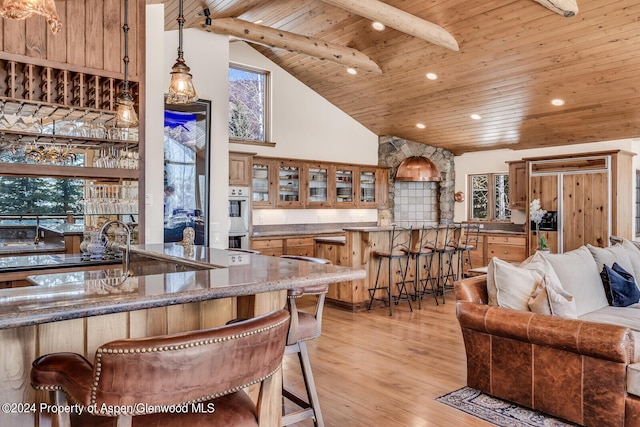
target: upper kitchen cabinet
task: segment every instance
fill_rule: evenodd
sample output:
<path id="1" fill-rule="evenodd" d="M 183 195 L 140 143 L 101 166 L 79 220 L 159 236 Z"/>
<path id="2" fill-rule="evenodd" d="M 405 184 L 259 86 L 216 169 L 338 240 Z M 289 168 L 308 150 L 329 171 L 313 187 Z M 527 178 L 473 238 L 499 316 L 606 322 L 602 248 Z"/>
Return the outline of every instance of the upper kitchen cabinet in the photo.
<path id="1" fill-rule="evenodd" d="M 277 196 L 276 201 L 276 207 L 303 207 L 302 195 L 302 191 L 304 187 L 304 175 L 302 171 L 302 162 L 293 160 L 282 160 L 277 163 L 276 182 L 276 192 Z"/>
<path id="2" fill-rule="evenodd" d="M 527 186 L 528 182 L 527 165 L 525 161 L 515 161 L 513 162 L 508 162 L 509 166 L 510 197 L 510 205 L 511 209 L 521 210 L 525 210 L 528 204 L 527 201 L 528 193 Z"/>
<path id="3" fill-rule="evenodd" d="M 356 167 L 344 165 L 337 165 L 334 170 L 335 170 L 333 182 L 333 187 L 336 196 L 335 201 L 335 207 L 356 207 L 356 190 L 355 183 L 358 170 Z"/>
<path id="4" fill-rule="evenodd" d="M 254 158 L 252 164 L 251 193 L 252 207 L 256 208 L 265 207 L 273 207 L 276 192 L 274 187 L 276 182 L 276 161 L 272 159 Z"/>
<path id="5" fill-rule="evenodd" d="M 247 187 L 252 185 L 252 158 L 254 153 L 229 152 L 229 186 L 240 186 Z"/>
<path id="6" fill-rule="evenodd" d="M 254 157 L 252 171 L 252 208 L 283 208 L 384 208 L 388 201 L 388 169 L 382 167 L 287 159 Z"/>
<path id="7" fill-rule="evenodd" d="M 359 197 L 357 201 L 358 207 L 382 208 L 386 206 L 388 201 L 388 169 L 376 167 L 366 167 L 360 166 L 358 173 L 358 190 Z"/>
<path id="8" fill-rule="evenodd" d="M 306 206 L 311 207 L 330 207 L 332 204 L 330 198 L 329 190 L 330 166 L 322 163 L 314 164 L 305 164 L 306 182 Z"/>

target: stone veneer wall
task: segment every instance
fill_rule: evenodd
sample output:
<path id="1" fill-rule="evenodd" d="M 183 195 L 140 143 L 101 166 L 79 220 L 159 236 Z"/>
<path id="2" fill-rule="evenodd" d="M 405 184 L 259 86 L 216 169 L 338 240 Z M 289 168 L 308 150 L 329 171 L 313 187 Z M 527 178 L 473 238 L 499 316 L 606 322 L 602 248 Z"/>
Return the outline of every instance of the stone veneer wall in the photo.
<path id="1" fill-rule="evenodd" d="M 392 136 L 381 136 L 379 140 L 378 165 L 389 167 L 389 199 L 388 208 L 379 211 L 379 225 L 387 225 L 395 221 L 394 211 L 396 211 L 396 194 L 395 175 L 398 167 L 403 160 L 412 156 L 420 156 L 428 158 L 436 165 L 440 173 L 441 181 L 435 185 L 438 191 L 434 200 L 428 200 L 427 203 L 433 203 L 433 209 L 437 210 L 436 216 L 426 207 L 424 202 L 415 208 L 405 209 L 399 206 L 398 213 L 412 209 L 415 213 L 419 207 L 424 213 L 424 217 L 418 218 L 419 214 L 414 215 L 416 222 L 438 222 L 442 224 L 447 224 L 453 222 L 454 214 L 454 187 L 455 183 L 454 154 L 446 150 Z M 398 190 L 398 202 L 412 204 L 411 197 L 419 197 L 434 187 L 434 183 L 423 183 L 425 190 L 414 188 L 415 192 L 411 195 L 411 186 L 406 186 L 407 183 L 399 183 Z M 403 222 L 410 221 L 404 218 L 397 218 Z M 409 193 L 405 193 L 405 188 L 409 188 Z"/>

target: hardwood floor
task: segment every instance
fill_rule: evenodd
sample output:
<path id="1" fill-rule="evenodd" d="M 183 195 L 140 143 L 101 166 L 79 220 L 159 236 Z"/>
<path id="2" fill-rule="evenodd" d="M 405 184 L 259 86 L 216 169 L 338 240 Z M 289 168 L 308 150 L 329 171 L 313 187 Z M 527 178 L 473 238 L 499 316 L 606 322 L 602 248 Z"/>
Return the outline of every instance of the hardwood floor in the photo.
<path id="1" fill-rule="evenodd" d="M 466 385 L 466 365 L 462 336 L 455 315 L 455 303 L 450 295 L 447 304 L 436 306 L 433 299 L 424 299 L 422 309 L 410 312 L 406 303 L 394 307 L 393 316 L 389 317 L 387 308 L 379 308 L 368 312 L 352 313 L 325 307 L 322 336 L 308 343 L 311 361 L 326 426 L 345 427 L 402 426 L 436 426 L 441 427 L 488 426 L 492 425 L 435 401 L 436 397 Z M 300 390 L 303 386 L 295 356 L 285 356 L 285 382 Z M 306 420 L 295 426 L 313 426 L 312 420 Z"/>

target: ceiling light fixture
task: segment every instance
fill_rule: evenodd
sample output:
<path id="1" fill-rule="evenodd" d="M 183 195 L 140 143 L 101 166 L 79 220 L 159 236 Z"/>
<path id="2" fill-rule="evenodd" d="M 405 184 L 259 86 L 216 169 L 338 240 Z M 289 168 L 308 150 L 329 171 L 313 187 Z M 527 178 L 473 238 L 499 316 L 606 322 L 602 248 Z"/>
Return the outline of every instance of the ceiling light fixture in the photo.
<path id="1" fill-rule="evenodd" d="M 166 104 L 189 104 L 199 99 L 195 90 L 190 72 L 190 68 L 186 65 L 183 55 L 182 44 L 183 46 L 183 27 L 185 20 L 183 13 L 183 0 L 179 0 L 179 14 L 177 19 L 179 32 L 179 37 L 178 56 L 175 63 L 172 68 L 171 75 L 171 80 L 168 94 L 166 100 Z"/>
<path id="2" fill-rule="evenodd" d="M 44 16 L 53 34 L 57 34 L 62 27 L 62 23 L 59 18 L 56 9 L 54 0 L 5 0 L 0 2 L 0 16 L 8 19 L 23 20 L 28 18 L 35 14 Z"/>
<path id="3" fill-rule="evenodd" d="M 253 22 L 253 23 L 257 25 L 261 24 L 264 22 L 262 21 L 264 20 L 260 19 Z"/>
<path id="4" fill-rule="evenodd" d="M 426 127 L 426 125 L 422 123 L 418 123 L 417 122 L 416 127 L 420 129 L 425 129 Z"/>
<path id="5" fill-rule="evenodd" d="M 384 24 L 380 22 L 376 21 L 375 21 L 371 24 L 374 29 L 378 31 L 382 31 L 386 28 Z"/>
<path id="6" fill-rule="evenodd" d="M 124 20 L 122 28 L 124 35 L 124 54 L 123 58 L 124 68 L 124 73 L 123 92 L 116 98 L 116 127 L 121 128 L 126 128 L 138 126 L 138 117 L 136 113 L 134 105 L 135 103 L 131 93 L 128 77 L 129 54 L 128 53 L 128 34 L 129 30 L 128 19 L 128 0 L 124 0 Z"/>
<path id="7" fill-rule="evenodd" d="M 356 75 L 358 73 L 356 69 L 351 67 L 350 67 L 346 69 L 347 72 L 352 75 Z"/>
<path id="8" fill-rule="evenodd" d="M 425 77 L 430 80 L 436 80 L 438 79 L 438 75 L 434 73 L 430 72 L 429 72 L 425 74 Z"/>
<path id="9" fill-rule="evenodd" d="M 565 101 L 561 99 L 554 99 L 551 101 L 552 105 L 557 106 L 561 106 L 565 104 Z"/>
<path id="10" fill-rule="evenodd" d="M 470 117 L 475 120 L 480 120 L 482 117 L 478 114 L 471 114 L 471 116 Z"/>

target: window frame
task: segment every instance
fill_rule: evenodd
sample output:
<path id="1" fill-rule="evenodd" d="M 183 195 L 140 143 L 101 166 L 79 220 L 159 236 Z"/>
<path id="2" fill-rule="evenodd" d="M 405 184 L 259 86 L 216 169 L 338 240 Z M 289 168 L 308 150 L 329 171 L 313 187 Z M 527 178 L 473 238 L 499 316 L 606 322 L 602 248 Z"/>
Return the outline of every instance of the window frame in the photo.
<path id="1" fill-rule="evenodd" d="M 241 144 L 267 146 L 275 146 L 275 143 L 271 142 L 271 134 L 272 128 L 271 124 L 272 96 L 271 92 L 272 84 L 271 80 L 272 74 L 270 70 L 263 69 L 233 62 L 229 62 L 229 69 L 233 68 L 234 69 L 253 73 L 262 74 L 265 76 L 264 101 L 264 113 L 263 117 L 264 125 L 264 140 L 250 139 L 242 139 L 229 136 L 229 142 Z M 232 113 L 229 110 L 229 115 Z"/>
<path id="2" fill-rule="evenodd" d="M 496 195 L 495 176 L 505 176 L 509 177 L 509 172 L 494 172 L 492 173 L 479 173 L 469 174 L 467 177 L 468 194 L 469 192 L 467 211 L 467 221 L 492 222 L 498 222 L 502 223 L 511 221 L 511 209 L 509 205 L 510 217 L 503 219 L 496 219 L 495 205 L 496 201 L 495 193 Z M 473 189 L 472 182 L 473 178 L 478 176 L 486 176 L 489 184 L 488 186 L 487 209 L 487 218 L 478 218 L 472 217 L 473 211 Z M 511 192 L 511 182 L 509 182 L 509 193 Z M 509 197 L 508 193 L 507 201 Z"/>

